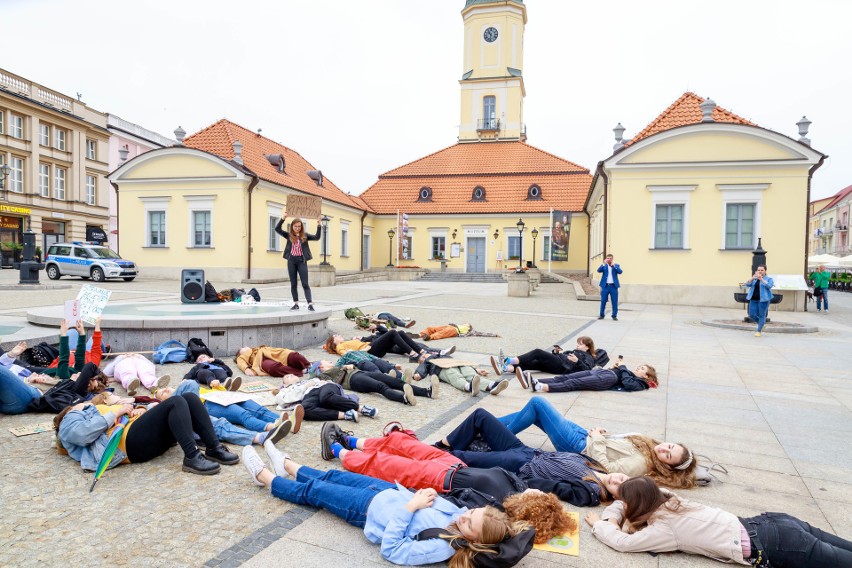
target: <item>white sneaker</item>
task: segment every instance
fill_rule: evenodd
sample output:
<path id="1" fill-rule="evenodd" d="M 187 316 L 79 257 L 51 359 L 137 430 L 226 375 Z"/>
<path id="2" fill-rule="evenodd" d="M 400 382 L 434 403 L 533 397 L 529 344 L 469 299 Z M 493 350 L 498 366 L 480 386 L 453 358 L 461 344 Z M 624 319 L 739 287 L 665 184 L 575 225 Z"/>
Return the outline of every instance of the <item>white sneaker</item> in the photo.
<path id="1" fill-rule="evenodd" d="M 411 406 L 416 406 L 417 402 L 416 398 L 414 394 L 412 386 L 409 384 L 403 384 L 404 399 L 404 403 L 405 403 Z"/>
<path id="2" fill-rule="evenodd" d="M 478 395 L 480 391 L 480 375 L 476 374 L 473 378 L 469 384 L 471 389 L 470 392 L 471 396 L 474 397 Z"/>
<path id="3" fill-rule="evenodd" d="M 258 486 L 264 486 L 262 482 L 258 481 L 257 477 L 265 467 L 264 463 L 252 446 L 247 446 L 243 448 L 242 457 L 242 462 L 246 467 L 252 478 L 253 483 Z"/>
<path id="4" fill-rule="evenodd" d="M 501 392 L 505 390 L 509 385 L 509 379 L 504 379 L 492 387 L 489 392 L 492 395 L 497 395 Z"/>
<path id="5" fill-rule="evenodd" d="M 272 464 L 273 469 L 278 477 L 287 477 L 288 474 L 284 466 L 284 460 L 288 458 L 288 455 L 279 451 L 271 441 L 267 440 L 263 445 L 266 452 Z"/>

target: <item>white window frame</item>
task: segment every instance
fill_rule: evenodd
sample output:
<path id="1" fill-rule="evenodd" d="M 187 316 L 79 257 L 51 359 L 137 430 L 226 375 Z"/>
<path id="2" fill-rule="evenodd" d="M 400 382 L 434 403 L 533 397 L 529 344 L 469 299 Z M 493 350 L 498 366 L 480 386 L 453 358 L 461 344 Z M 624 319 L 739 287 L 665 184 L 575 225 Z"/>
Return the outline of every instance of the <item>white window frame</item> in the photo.
<path id="1" fill-rule="evenodd" d="M 191 248 L 208 249 L 215 248 L 214 231 L 214 204 L 216 197 L 215 195 L 202 195 L 198 196 L 183 196 L 188 203 L 187 240 L 187 248 Z M 195 213 L 200 213 L 202 212 L 209 212 L 210 216 L 209 234 L 210 245 L 195 245 Z"/>
<path id="2" fill-rule="evenodd" d="M 341 258 L 349 256 L 349 227 L 350 223 L 347 221 L 340 221 L 340 232 L 341 238 L 340 243 L 341 247 L 340 252 L 340 256 Z"/>
<path id="3" fill-rule="evenodd" d="M 97 141 L 90 139 L 86 139 L 86 155 L 87 159 L 93 160 L 97 160 Z"/>
<path id="4" fill-rule="evenodd" d="M 14 138 L 20 139 L 24 139 L 24 125 L 23 116 L 17 115 L 10 113 L 10 124 L 9 135 Z"/>
<path id="5" fill-rule="evenodd" d="M 23 193 L 24 189 L 23 181 L 24 165 L 24 158 L 12 155 L 10 162 L 10 173 L 7 181 L 8 185 L 6 186 L 9 191 L 16 193 Z"/>
<path id="6" fill-rule="evenodd" d="M 66 190 L 67 172 L 66 168 L 54 167 L 53 180 L 53 198 L 59 200 L 65 200 Z"/>
<path id="7" fill-rule="evenodd" d="M 39 144 L 45 147 L 49 147 L 51 138 L 50 135 L 50 125 L 42 123 L 39 126 Z"/>
<path id="8" fill-rule="evenodd" d="M 191 225 L 190 229 L 192 234 L 190 248 L 213 248 L 212 230 L 213 218 L 213 214 L 212 209 L 193 209 L 190 214 L 191 218 Z M 199 216 L 207 216 L 209 222 L 204 224 L 201 233 L 201 243 L 198 242 L 198 232 L 196 228 Z M 205 243 L 204 240 L 209 240 L 209 243 Z"/>
<path id="9" fill-rule="evenodd" d="M 507 234 L 506 237 L 506 248 L 505 261 L 511 261 L 520 260 L 521 244 L 521 236 L 517 234 Z M 519 255 L 513 258 L 511 251 L 511 243 L 515 241 L 516 239 L 518 244 Z M 517 233 L 517 228 L 515 228 L 513 232 Z"/>
<path id="10" fill-rule="evenodd" d="M 168 232 L 168 213 L 169 203 L 171 200 L 171 196 L 159 196 L 157 197 L 141 197 L 140 199 L 143 203 L 145 212 L 144 229 L 144 246 L 150 248 L 168 248 L 169 237 Z M 163 213 L 163 244 L 152 244 L 151 239 L 151 224 L 150 222 L 152 213 Z"/>
<path id="11" fill-rule="evenodd" d="M 449 229 L 447 228 L 429 228 L 429 259 L 435 259 L 434 252 L 434 238 L 444 238 L 444 258 L 448 258 L 449 252 L 447 245 Z"/>
<path id="12" fill-rule="evenodd" d="M 96 205 L 97 185 L 97 179 L 95 175 L 87 174 L 85 180 L 85 202 L 89 205 Z"/>
<path id="13" fill-rule="evenodd" d="M 551 228 L 540 228 L 538 237 L 541 241 L 541 245 L 542 249 L 540 261 L 550 261 L 551 257 L 552 250 L 552 246 L 550 246 L 552 239 Z"/>
<path id="14" fill-rule="evenodd" d="M 41 197 L 50 198 L 50 181 L 51 179 L 50 164 L 40 163 L 38 172 L 39 182 L 39 193 Z"/>
<path id="15" fill-rule="evenodd" d="M 280 218 L 282 209 L 284 208 L 284 204 L 270 201 L 267 201 L 267 215 L 270 221 L 268 230 L 269 232 L 267 246 L 275 245 L 267 250 L 271 251 L 280 252 L 283 250 L 281 242 L 281 236 L 275 232 L 274 228 Z"/>
<path id="16" fill-rule="evenodd" d="M 54 126 L 54 148 L 61 151 L 66 151 L 67 145 L 66 134 L 65 130 Z"/>
<path id="17" fill-rule="evenodd" d="M 167 245 L 167 211 L 163 209 L 146 210 L 146 246 L 154 248 L 165 248 Z M 154 243 L 152 237 L 152 215 L 161 215 L 162 223 L 162 230 L 158 232 L 162 235 L 162 243 Z"/>
<path id="18" fill-rule="evenodd" d="M 692 192 L 697 189 L 698 185 L 674 185 L 672 186 L 647 186 L 646 188 L 652 195 L 649 234 L 649 250 L 690 250 L 690 204 Z M 656 217 L 657 205 L 683 205 L 683 230 L 681 247 L 656 247 Z"/>
<path id="19" fill-rule="evenodd" d="M 5 110 L 1 109 L 0 110 L 0 134 L 4 134 L 5 132 Z"/>
<path id="20" fill-rule="evenodd" d="M 756 246 L 757 240 L 761 236 L 762 226 L 762 201 L 764 191 L 770 187 L 770 183 L 761 183 L 757 184 L 717 184 L 717 189 L 722 193 L 721 218 L 720 250 L 743 251 L 747 248 L 738 248 L 726 249 L 726 228 L 727 208 L 728 204 L 755 204 L 755 210 L 754 231 L 752 249 Z"/>

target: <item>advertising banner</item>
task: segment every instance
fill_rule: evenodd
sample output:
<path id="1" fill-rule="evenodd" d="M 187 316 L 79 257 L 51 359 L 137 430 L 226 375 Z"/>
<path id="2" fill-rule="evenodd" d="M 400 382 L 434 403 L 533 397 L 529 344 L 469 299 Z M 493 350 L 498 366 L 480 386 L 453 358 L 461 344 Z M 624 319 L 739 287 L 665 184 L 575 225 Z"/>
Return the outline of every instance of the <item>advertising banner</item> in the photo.
<path id="1" fill-rule="evenodd" d="M 566 261 L 568 258 L 568 252 L 571 212 L 567 211 L 553 210 L 553 224 L 551 228 L 551 261 Z"/>

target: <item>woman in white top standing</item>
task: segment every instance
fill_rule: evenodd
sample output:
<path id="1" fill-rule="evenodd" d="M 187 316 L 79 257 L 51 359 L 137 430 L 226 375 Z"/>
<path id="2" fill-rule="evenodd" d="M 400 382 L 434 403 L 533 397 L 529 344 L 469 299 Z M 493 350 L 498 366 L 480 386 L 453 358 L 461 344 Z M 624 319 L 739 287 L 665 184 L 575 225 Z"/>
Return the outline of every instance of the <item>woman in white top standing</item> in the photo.
<path id="1" fill-rule="evenodd" d="M 610 547 L 621 552 L 660 552 L 679 551 L 706 556 L 724 562 L 775 568 L 852 568 L 852 542 L 830 534 L 792 516 L 782 513 L 765 513 L 751 518 L 741 518 L 722 510 L 683 499 L 664 489 L 660 489 L 649 477 L 637 477 L 622 483 L 619 492 L 619 500 L 605 509 L 601 515 L 590 511 L 584 519 L 593 527 L 594 536 Z"/>

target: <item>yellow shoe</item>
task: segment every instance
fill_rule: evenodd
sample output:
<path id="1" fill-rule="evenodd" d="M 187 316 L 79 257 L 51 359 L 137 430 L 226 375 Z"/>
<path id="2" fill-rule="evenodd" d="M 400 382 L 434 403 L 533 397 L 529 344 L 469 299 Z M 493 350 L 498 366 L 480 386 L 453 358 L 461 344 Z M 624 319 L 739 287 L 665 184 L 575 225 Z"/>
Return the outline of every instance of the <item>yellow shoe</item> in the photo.
<path id="1" fill-rule="evenodd" d="M 761 332 L 756 332 L 755 335 L 755 337 L 761 337 Z"/>

